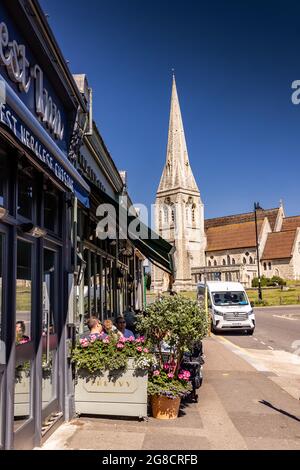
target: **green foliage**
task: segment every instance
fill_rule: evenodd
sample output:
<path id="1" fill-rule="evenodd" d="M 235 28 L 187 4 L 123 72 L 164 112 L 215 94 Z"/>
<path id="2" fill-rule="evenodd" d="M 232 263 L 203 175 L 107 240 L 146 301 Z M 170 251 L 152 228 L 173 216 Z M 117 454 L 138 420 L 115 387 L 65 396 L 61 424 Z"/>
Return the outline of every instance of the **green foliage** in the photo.
<path id="1" fill-rule="evenodd" d="M 171 398 L 183 397 L 192 391 L 192 385 L 187 379 L 169 378 L 167 371 L 160 371 L 158 375 L 154 375 L 155 373 L 149 376 L 148 385 L 148 395 L 162 395 Z"/>
<path id="2" fill-rule="evenodd" d="M 77 370 L 84 369 L 92 374 L 98 371 L 111 370 L 126 369 L 129 358 L 133 358 L 136 366 L 144 369 L 150 367 L 153 363 L 155 358 L 149 351 L 145 343 L 143 338 L 136 339 L 132 338 L 128 339 L 122 338 L 118 339 L 109 335 L 104 340 L 91 338 L 91 341 L 84 338 L 77 344 L 72 353 L 72 361 L 75 365 Z"/>
<path id="3" fill-rule="evenodd" d="M 148 306 L 145 316 L 141 315 L 137 316 L 137 330 L 143 333 L 158 356 L 158 366 L 154 372 L 149 375 L 148 390 L 149 394 L 162 394 L 173 398 L 176 396 L 182 396 L 190 391 L 190 384 L 188 383 L 189 373 L 186 371 L 181 371 L 180 366 L 184 353 L 190 351 L 195 343 L 199 342 L 207 333 L 208 327 L 207 319 L 204 311 L 199 306 L 197 302 L 181 296 L 178 295 L 174 296 L 165 296 Z M 163 346 L 168 346 L 167 362 Z"/>
<path id="4" fill-rule="evenodd" d="M 272 278 L 268 278 L 263 275 L 261 278 L 261 287 L 269 287 L 284 286 L 286 285 L 286 281 L 280 277 L 278 276 L 273 276 Z M 258 279 L 256 276 L 252 281 L 252 287 L 258 287 L 259 284 Z"/>

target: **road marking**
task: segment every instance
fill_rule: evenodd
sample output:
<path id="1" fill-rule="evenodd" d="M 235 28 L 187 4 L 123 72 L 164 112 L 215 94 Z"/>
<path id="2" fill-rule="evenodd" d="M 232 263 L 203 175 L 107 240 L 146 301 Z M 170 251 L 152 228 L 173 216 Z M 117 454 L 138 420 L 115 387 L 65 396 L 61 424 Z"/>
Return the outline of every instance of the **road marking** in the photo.
<path id="1" fill-rule="evenodd" d="M 273 350 L 275 349 L 271 346 L 269 346 L 267 347 L 271 350 Z"/>
<path id="2" fill-rule="evenodd" d="M 297 319 L 299 318 L 295 318 L 284 315 L 278 315 L 274 314 L 271 316 L 279 318 L 284 319 L 295 321 L 299 320 Z"/>
<path id="3" fill-rule="evenodd" d="M 258 341 L 258 339 L 257 338 L 253 338 L 254 341 Z"/>
<path id="4" fill-rule="evenodd" d="M 266 342 L 265 344 L 262 340 L 261 343 L 261 344 L 266 345 Z"/>

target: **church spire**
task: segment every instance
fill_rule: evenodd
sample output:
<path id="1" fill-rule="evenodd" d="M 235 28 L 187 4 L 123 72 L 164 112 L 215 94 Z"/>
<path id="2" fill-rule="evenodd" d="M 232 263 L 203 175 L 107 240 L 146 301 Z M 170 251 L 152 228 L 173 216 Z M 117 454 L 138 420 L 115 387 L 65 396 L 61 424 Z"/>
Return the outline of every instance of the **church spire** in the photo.
<path id="1" fill-rule="evenodd" d="M 158 192 L 177 188 L 192 190 L 198 193 L 199 191 L 190 166 L 184 131 L 176 84 L 175 76 L 173 71 L 173 77 L 171 103 L 167 149 L 166 162 L 163 172 L 158 190 Z"/>

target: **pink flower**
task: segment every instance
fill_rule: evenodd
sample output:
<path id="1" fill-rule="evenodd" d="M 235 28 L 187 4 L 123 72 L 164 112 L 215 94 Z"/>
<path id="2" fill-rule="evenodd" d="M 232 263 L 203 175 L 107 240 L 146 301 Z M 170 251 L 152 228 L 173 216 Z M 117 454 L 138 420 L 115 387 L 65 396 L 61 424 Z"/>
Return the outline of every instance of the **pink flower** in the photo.
<path id="1" fill-rule="evenodd" d="M 133 342 L 135 338 L 132 336 L 131 335 L 128 339 L 129 342 Z"/>
<path id="2" fill-rule="evenodd" d="M 181 379 L 185 379 L 184 378 L 183 374 L 178 374 L 178 377 L 181 381 Z"/>
<path id="3" fill-rule="evenodd" d="M 155 370 L 153 373 L 153 376 L 159 376 L 160 375 L 160 371 L 159 370 Z"/>
<path id="4" fill-rule="evenodd" d="M 118 344 L 117 342 L 117 348 L 119 349 L 123 349 L 124 348 L 124 344 L 119 342 Z"/>
<path id="5" fill-rule="evenodd" d="M 140 346 L 139 346 L 136 348 L 138 352 L 142 352 L 143 348 Z"/>
<path id="6" fill-rule="evenodd" d="M 174 379 L 174 374 L 173 373 L 169 373 L 167 374 L 168 378 L 172 379 L 173 377 Z"/>
<path id="7" fill-rule="evenodd" d="M 29 339 L 23 339 L 19 341 L 19 344 L 24 344 L 30 341 Z"/>
<path id="8" fill-rule="evenodd" d="M 81 338 L 83 339 L 80 339 L 80 343 L 82 347 L 87 347 L 89 345 L 89 341 L 85 338 Z"/>
<path id="9" fill-rule="evenodd" d="M 149 353 L 149 352 L 148 348 L 144 348 L 143 351 L 145 353 Z"/>
<path id="10" fill-rule="evenodd" d="M 107 337 L 103 339 L 103 343 L 107 344 L 110 343 L 110 339 L 107 335 Z"/>
<path id="11" fill-rule="evenodd" d="M 92 342 L 92 343 L 96 341 L 97 340 L 97 336 L 93 334 L 91 334 L 90 337 L 90 342 Z"/>
<path id="12" fill-rule="evenodd" d="M 165 370 L 169 370 L 170 366 L 169 363 L 167 363 L 163 365 L 163 369 Z"/>
<path id="13" fill-rule="evenodd" d="M 145 340 L 144 336 L 142 336 L 136 339 L 136 343 L 143 343 Z"/>
<path id="14" fill-rule="evenodd" d="M 126 342 L 126 338 L 123 336 L 122 335 L 119 339 L 119 343 L 125 343 Z"/>

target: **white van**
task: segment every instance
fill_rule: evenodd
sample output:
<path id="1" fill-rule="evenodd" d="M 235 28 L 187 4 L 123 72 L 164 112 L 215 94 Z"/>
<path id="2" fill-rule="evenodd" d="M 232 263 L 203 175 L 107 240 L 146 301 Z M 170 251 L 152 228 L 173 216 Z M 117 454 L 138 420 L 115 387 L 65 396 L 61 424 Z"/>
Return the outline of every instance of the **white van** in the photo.
<path id="1" fill-rule="evenodd" d="M 208 295 L 208 306 L 211 318 L 211 324 L 213 332 L 236 330 L 243 330 L 252 335 L 255 328 L 255 316 L 254 312 L 244 288 L 242 284 L 237 282 L 231 282 L 214 281 L 206 283 Z M 197 297 L 199 301 L 203 300 L 205 295 L 205 283 L 197 283 Z"/>

